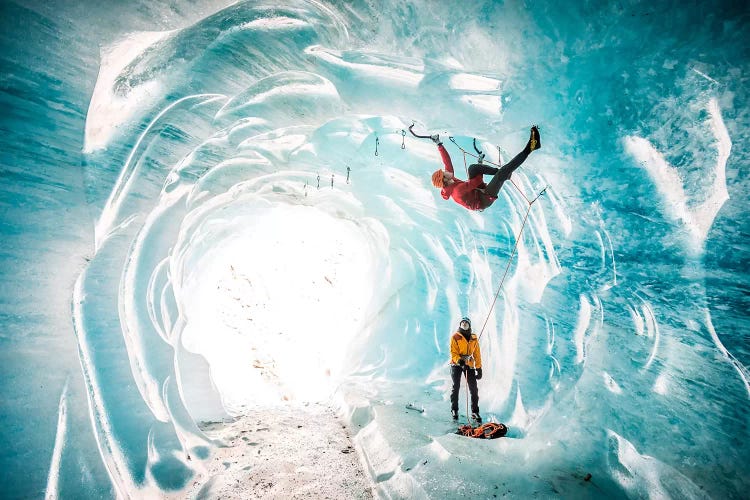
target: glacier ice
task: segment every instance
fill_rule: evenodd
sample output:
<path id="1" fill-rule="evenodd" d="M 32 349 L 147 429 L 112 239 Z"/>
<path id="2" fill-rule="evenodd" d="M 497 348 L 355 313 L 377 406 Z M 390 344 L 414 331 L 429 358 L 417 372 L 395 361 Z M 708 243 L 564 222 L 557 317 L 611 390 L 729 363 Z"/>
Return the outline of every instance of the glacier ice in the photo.
<path id="1" fill-rule="evenodd" d="M 357 430 L 354 438 L 368 472 L 382 496 L 420 498 L 479 496 L 742 498 L 748 488 L 749 408 L 747 164 L 746 11 L 730 2 L 688 9 L 676 2 L 561 6 L 551 2 L 316 2 L 128 2 L 117 6 L 45 4 L 18 0 L 3 4 L 2 142 L 0 315 L 3 334 L 3 493 L 9 497 L 154 496 L 180 493 L 200 472 L 215 446 L 199 423 L 239 415 L 248 407 L 281 401 L 330 401 Z M 459 174 L 470 161 L 450 140 L 470 151 L 473 138 L 493 162 L 507 161 L 524 143 L 532 122 L 541 125 L 544 149 L 533 153 L 489 210 L 474 214 L 440 198 L 428 180 L 440 160 L 433 144 L 409 136 L 411 123 L 443 137 Z M 479 394 L 484 416 L 510 425 L 509 437 L 487 443 L 458 438 L 448 417 L 447 338 L 463 314 L 479 328 L 485 366 Z M 526 200 L 547 189 L 531 207 Z"/>

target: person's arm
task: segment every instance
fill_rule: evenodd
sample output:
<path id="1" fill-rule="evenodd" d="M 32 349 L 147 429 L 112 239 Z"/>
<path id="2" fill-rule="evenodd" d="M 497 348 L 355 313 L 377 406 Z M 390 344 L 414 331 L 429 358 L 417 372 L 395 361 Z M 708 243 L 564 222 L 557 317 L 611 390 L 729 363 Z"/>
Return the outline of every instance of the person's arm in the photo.
<path id="1" fill-rule="evenodd" d="M 441 142 L 437 147 L 441 155 L 442 160 L 446 171 L 454 173 L 453 164 L 452 166 L 452 161 L 449 154 L 442 144 Z"/>
<path id="2" fill-rule="evenodd" d="M 450 346 L 451 362 L 453 364 L 457 364 L 460 357 L 460 354 L 458 344 L 455 338 L 455 334 L 451 336 Z"/>
<path id="3" fill-rule="evenodd" d="M 480 347 L 479 348 L 478 338 L 476 341 L 476 345 L 474 351 L 474 359 L 475 363 L 474 365 L 476 369 L 481 369 L 482 365 Z"/>

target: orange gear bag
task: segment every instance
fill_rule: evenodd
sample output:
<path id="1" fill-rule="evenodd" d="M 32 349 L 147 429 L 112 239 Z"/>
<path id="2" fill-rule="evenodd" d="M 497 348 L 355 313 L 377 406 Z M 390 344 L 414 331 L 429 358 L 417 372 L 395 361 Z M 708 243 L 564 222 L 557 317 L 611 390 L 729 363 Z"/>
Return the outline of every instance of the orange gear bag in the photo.
<path id="1" fill-rule="evenodd" d="M 489 422 L 474 428 L 470 425 L 465 425 L 460 427 L 456 433 L 464 436 L 482 439 L 494 439 L 502 437 L 506 435 L 508 431 L 507 425 L 500 423 Z"/>

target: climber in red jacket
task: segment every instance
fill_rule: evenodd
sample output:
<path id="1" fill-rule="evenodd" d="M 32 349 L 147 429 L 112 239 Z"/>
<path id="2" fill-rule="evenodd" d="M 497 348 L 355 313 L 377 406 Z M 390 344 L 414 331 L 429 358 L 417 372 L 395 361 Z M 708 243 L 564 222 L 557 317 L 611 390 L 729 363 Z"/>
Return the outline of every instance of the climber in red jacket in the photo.
<path id="1" fill-rule="evenodd" d="M 446 200 L 452 197 L 454 201 L 470 210 L 483 210 L 494 203 L 503 184 L 511 175 L 526 159 L 531 152 L 541 147 L 540 135 L 537 126 L 532 126 L 530 138 L 525 148 L 508 163 L 499 168 L 481 164 L 472 164 L 468 169 L 469 181 L 464 181 L 455 177 L 451 158 L 437 135 L 429 136 L 437 145 L 445 168 L 435 171 L 432 176 L 432 182 L 434 186 L 441 189 L 441 196 Z M 489 183 L 484 184 L 483 175 L 493 175 Z"/>

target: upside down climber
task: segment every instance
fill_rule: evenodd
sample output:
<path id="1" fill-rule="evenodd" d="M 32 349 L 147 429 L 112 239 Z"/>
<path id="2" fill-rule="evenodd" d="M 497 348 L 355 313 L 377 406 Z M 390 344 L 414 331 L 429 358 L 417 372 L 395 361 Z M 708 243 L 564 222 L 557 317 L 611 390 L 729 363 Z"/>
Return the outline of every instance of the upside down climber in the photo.
<path id="1" fill-rule="evenodd" d="M 530 133 L 530 138 L 525 148 L 509 162 L 501 167 L 497 168 L 479 163 L 471 165 L 468 169 L 469 180 L 465 181 L 455 177 L 452 162 L 450 156 L 437 135 L 429 136 L 436 143 L 445 168 L 435 171 L 432 176 L 432 182 L 435 187 L 441 189 L 441 196 L 446 200 L 452 197 L 454 201 L 470 210 L 483 210 L 494 203 L 504 182 L 510 178 L 512 173 L 524 162 L 531 152 L 541 148 L 540 135 L 537 126 L 532 126 Z M 493 176 L 489 183 L 485 184 L 483 178 L 484 174 Z"/>

